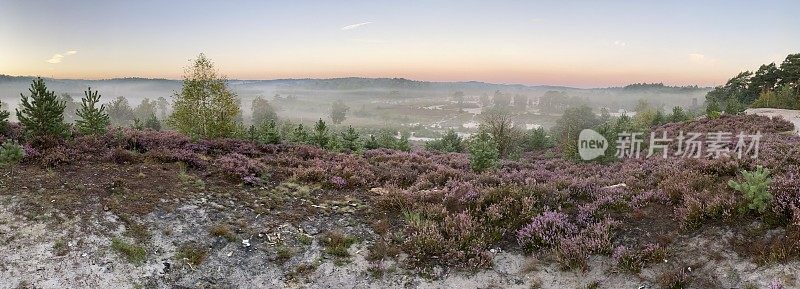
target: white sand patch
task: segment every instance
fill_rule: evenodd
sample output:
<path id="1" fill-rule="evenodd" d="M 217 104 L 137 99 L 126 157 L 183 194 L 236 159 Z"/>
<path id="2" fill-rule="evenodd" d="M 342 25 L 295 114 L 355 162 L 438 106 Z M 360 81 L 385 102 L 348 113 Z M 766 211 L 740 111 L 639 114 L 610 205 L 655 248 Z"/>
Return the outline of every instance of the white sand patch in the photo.
<path id="1" fill-rule="evenodd" d="M 777 109 L 771 108 L 752 108 L 745 110 L 745 114 L 753 114 L 765 116 L 772 118 L 777 116 L 786 119 L 794 124 L 794 132 L 800 135 L 800 110 Z"/>

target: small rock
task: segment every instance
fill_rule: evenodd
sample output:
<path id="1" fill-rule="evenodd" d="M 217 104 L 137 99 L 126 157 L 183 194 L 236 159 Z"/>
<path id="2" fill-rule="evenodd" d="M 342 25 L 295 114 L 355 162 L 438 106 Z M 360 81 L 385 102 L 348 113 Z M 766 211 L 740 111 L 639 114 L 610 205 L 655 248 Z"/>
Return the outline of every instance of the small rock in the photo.
<path id="1" fill-rule="evenodd" d="M 163 263 L 164 267 L 162 271 L 162 274 L 167 274 L 171 267 L 171 264 L 169 262 L 165 262 Z"/>
<path id="2" fill-rule="evenodd" d="M 313 226 L 304 226 L 306 227 L 302 230 L 306 233 L 310 235 L 317 235 L 319 232 L 319 230 Z"/>

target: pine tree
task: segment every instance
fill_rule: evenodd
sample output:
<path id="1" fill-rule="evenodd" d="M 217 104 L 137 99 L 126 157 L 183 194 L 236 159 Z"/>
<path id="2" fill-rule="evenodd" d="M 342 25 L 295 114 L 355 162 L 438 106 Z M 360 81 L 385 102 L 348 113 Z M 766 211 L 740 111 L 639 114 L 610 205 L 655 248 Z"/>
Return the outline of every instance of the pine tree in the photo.
<path id="1" fill-rule="evenodd" d="M 258 139 L 258 133 L 255 126 L 254 125 L 250 125 L 247 131 L 247 136 L 248 140 L 254 141 Z"/>
<path id="2" fill-rule="evenodd" d="M 329 136 L 329 140 L 326 147 L 327 150 L 338 152 L 341 152 L 345 150 L 343 141 L 339 136 L 335 134 L 332 134 Z"/>
<path id="3" fill-rule="evenodd" d="M 380 146 L 377 139 L 376 139 L 375 135 L 370 135 L 370 137 L 365 143 L 364 148 L 368 150 L 376 149 L 380 147 Z"/>
<path id="4" fill-rule="evenodd" d="M 328 142 L 330 141 L 330 137 L 328 131 L 328 129 L 325 123 L 322 119 L 319 119 L 315 126 L 314 130 L 314 134 L 312 137 L 312 143 L 324 149 L 328 147 Z"/>
<path id="5" fill-rule="evenodd" d="M 676 107 L 673 107 L 672 113 L 669 117 L 669 121 L 672 122 L 680 122 L 685 121 L 689 119 L 688 115 L 684 112 L 683 108 L 679 106 L 674 106 Z"/>
<path id="6" fill-rule="evenodd" d="M 259 142 L 266 144 L 277 144 L 281 143 L 281 135 L 277 125 L 274 120 L 268 120 L 261 124 Z"/>
<path id="7" fill-rule="evenodd" d="M 426 149 L 431 150 L 446 152 L 462 152 L 463 150 L 462 138 L 452 129 L 449 129 L 447 133 L 440 139 L 426 142 L 425 145 Z"/>
<path id="8" fill-rule="evenodd" d="M 8 111 L 4 110 L 2 110 L 2 105 L 0 105 L 0 134 L 4 134 L 7 127 L 8 122 L 8 118 L 10 115 L 10 113 Z"/>
<path id="9" fill-rule="evenodd" d="M 490 135 L 485 132 L 481 132 L 472 139 L 469 146 L 470 157 L 470 167 L 476 172 L 483 172 L 497 164 L 499 157 L 499 152 L 494 141 L 492 140 Z"/>
<path id="10" fill-rule="evenodd" d="M 26 133 L 34 137 L 55 136 L 63 136 L 67 130 L 63 120 L 63 115 L 65 107 L 65 102 L 59 101 L 54 91 L 48 91 L 43 79 L 37 78 L 31 85 L 29 97 L 21 93 L 21 110 L 17 108 L 16 113 L 20 123 L 24 126 Z"/>
<path id="11" fill-rule="evenodd" d="M 155 114 L 155 112 L 152 112 L 149 117 L 148 116 L 144 122 L 144 127 L 147 128 L 157 131 L 160 131 L 162 127 L 161 123 L 158 119 Z"/>
<path id="12" fill-rule="evenodd" d="M 308 132 L 302 124 L 299 124 L 294 130 L 292 133 L 292 142 L 299 144 L 304 144 L 308 143 L 309 139 L 309 135 Z"/>
<path id="13" fill-rule="evenodd" d="M 395 136 L 396 131 L 394 131 L 387 129 L 381 129 L 376 137 L 378 146 L 380 148 L 397 149 L 397 139 Z"/>
<path id="14" fill-rule="evenodd" d="M 341 133 L 341 137 L 343 142 L 343 148 L 349 150 L 353 152 L 359 151 L 361 149 L 361 145 L 359 141 L 359 135 L 351 125 L 347 131 Z"/>
<path id="15" fill-rule="evenodd" d="M 400 139 L 395 142 L 395 149 L 403 151 L 409 151 L 411 150 L 411 146 L 409 140 L 410 134 L 407 132 L 402 132 L 401 135 Z"/>
<path id="16" fill-rule="evenodd" d="M 76 113 L 79 118 L 76 122 L 79 131 L 84 134 L 99 134 L 104 133 L 109 125 L 109 116 L 105 112 L 105 105 L 100 105 L 99 109 L 96 106 L 100 99 L 100 96 L 97 91 L 92 92 L 90 86 L 86 92 L 85 90 L 85 96 L 81 101 L 81 106 Z"/>
<path id="17" fill-rule="evenodd" d="M 524 141 L 523 145 L 526 151 L 531 151 L 546 148 L 550 146 L 550 140 L 549 140 L 546 132 L 543 127 L 538 127 L 538 128 L 530 130 L 526 132 Z M 608 121 L 603 124 L 608 126 Z"/>

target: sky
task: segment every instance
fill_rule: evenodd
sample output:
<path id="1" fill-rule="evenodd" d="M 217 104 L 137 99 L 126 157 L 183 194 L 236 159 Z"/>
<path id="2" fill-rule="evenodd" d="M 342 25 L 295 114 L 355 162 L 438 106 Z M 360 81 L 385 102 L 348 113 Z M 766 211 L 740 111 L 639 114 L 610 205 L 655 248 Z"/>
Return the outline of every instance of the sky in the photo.
<path id="1" fill-rule="evenodd" d="M 123 77 L 180 78 L 190 59 L 203 52 L 213 60 L 221 73 L 232 79 L 367 77 L 397 77 L 433 81 L 479 81 L 536 85 L 564 85 L 578 87 L 607 87 L 642 82 L 662 82 L 667 84 L 712 86 L 722 84 L 739 71 L 757 69 L 762 63 L 781 62 L 789 53 L 800 53 L 800 1 L 470 1 L 180 1 L 28 1 L 0 0 L 0 74 L 95 79 Z"/>

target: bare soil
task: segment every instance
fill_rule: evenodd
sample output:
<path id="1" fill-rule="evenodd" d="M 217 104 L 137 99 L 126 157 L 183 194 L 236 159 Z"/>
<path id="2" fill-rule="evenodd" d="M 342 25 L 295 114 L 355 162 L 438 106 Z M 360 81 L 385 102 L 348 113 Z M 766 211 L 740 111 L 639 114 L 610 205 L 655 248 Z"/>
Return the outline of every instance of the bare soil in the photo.
<path id="1" fill-rule="evenodd" d="M 758 222 L 744 225 L 750 230 L 732 229 L 724 225 L 704 227 L 687 233 L 669 219 L 642 217 L 621 227 L 617 237 L 634 244 L 647 241 L 665 244 L 668 253 L 663 261 L 646 266 L 639 273 L 625 272 L 614 266 L 610 256 L 591 256 L 587 270 L 564 270 L 545 253 L 528 256 L 512 247 L 494 249 L 494 266 L 490 269 L 467 271 L 435 266 L 414 267 L 404 260 L 408 257 L 401 253 L 379 261 L 369 261 L 371 247 L 379 240 L 374 220 L 380 219 L 370 206 L 370 192 L 329 191 L 312 185 L 288 182 L 252 187 L 209 174 L 188 171 L 179 164 L 144 163 L 116 164 L 102 163 L 46 169 L 33 165 L 22 165 L 0 171 L 0 289 L 11 288 L 588 288 L 660 288 L 670 280 L 682 279 L 686 288 L 767 288 L 776 281 L 786 288 L 800 288 L 800 261 L 772 262 L 762 258 L 744 243 L 749 239 L 768 247 L 772 239 L 763 236 L 798 237 L 781 230 L 764 230 Z M 331 231 L 355 238 L 345 257 L 326 250 L 322 242 Z M 134 262 L 124 253 L 112 248 L 112 238 L 145 250 L 144 262 Z M 654 205 L 632 213 L 647 216 L 670 215 L 670 207 Z M 195 248 L 190 256 L 184 248 Z"/>

